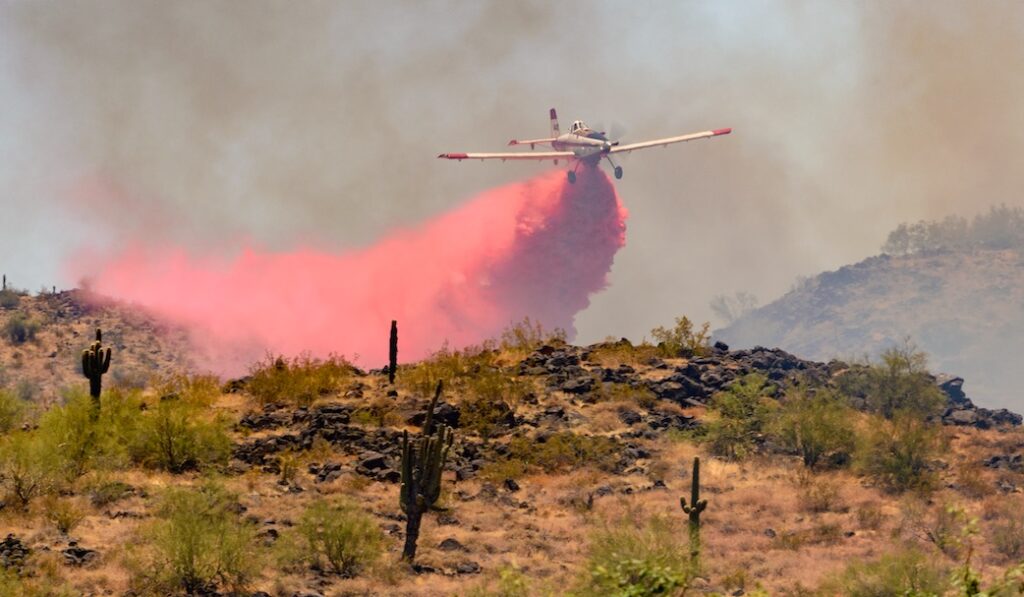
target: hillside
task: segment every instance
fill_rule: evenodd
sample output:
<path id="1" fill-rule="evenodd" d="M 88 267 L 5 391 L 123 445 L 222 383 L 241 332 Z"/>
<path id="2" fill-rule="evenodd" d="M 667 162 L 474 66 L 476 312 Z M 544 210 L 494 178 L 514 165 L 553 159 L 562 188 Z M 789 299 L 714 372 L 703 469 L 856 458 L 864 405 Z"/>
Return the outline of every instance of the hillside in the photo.
<path id="1" fill-rule="evenodd" d="M 938 410 L 908 428 L 918 439 L 908 470 L 875 470 L 887 453 L 871 451 L 879 431 L 902 438 L 900 423 L 869 412 L 877 395 L 870 368 L 803 360 L 781 350 L 633 345 L 624 340 L 579 348 L 517 327 L 500 342 L 400 366 L 393 387 L 383 371 L 362 371 L 340 360 L 268 359 L 248 377 L 224 382 L 197 375 L 156 383 L 114 383 L 119 365 L 137 367 L 152 324 L 143 318 L 119 342 L 99 418 L 90 422 L 87 397 L 58 406 L 21 429 L 7 399 L 0 400 L 0 484 L 6 493 L 0 525 L 0 594 L 149 595 L 180 593 L 265 596 L 392 595 L 609 595 L 623 581 L 637 594 L 733 594 L 838 594 L 877 577 L 887 587 L 912 568 L 920 586 L 943 588 L 971 545 L 971 565 L 990 582 L 1024 555 L 1024 528 L 1018 523 L 1024 475 L 1019 448 L 1024 442 L 1019 415 L 975 408 L 960 390 L 962 379 L 899 373 L 914 395 L 937 401 Z M 399 505 L 402 433 L 419 434 L 431 390 L 440 379 L 446 383 L 433 418 L 452 427 L 456 438 L 444 470 L 438 507 L 425 514 L 414 567 L 399 563 L 407 519 Z M 701 518 L 701 572 L 688 579 L 686 519 L 678 501 L 691 491 L 693 456 L 702 457 L 700 488 L 709 503 Z M 68 317 L 77 338 L 52 321 L 40 329 L 36 342 L 65 337 L 70 355 L 97 321 L 113 329 L 132 318 L 110 304 L 96 312 Z M 816 465 L 806 466 L 780 426 L 790 416 L 804 417 L 804 429 L 832 429 L 825 441 L 850 433 L 851 444 L 830 443 Z M 335 529 L 350 559 L 330 559 L 309 537 Z M 39 347 L 21 348 L 23 360 L 48 358 Z M 730 400 L 751 411 L 730 415 Z M 41 367 L 27 363 L 11 373 L 34 372 Z M 825 410 L 800 410 L 805 398 Z M 829 396 L 847 391 L 850 406 Z M 965 517 L 978 518 L 973 539 Z M 34 479 L 32 492 L 18 480 Z"/>
<path id="2" fill-rule="evenodd" d="M 112 371 L 111 380 L 122 385 L 144 387 L 154 377 L 188 370 L 192 367 L 186 333 L 149 316 L 144 311 L 94 296 L 81 289 L 33 295 L 5 289 L 0 295 L 0 386 L 13 389 L 21 399 L 47 404 L 59 397 L 62 390 L 71 387 L 88 387 L 81 373 L 81 353 L 93 339 L 97 328 L 102 328 L 105 342 L 118 353 L 120 366 Z M 26 335 L 22 340 L 11 335 L 17 330 Z"/>
<path id="3" fill-rule="evenodd" d="M 1020 366 L 1020 355 L 1024 349 L 1024 252 L 1020 249 L 975 248 L 929 249 L 898 256 L 881 255 L 808 279 L 774 302 L 746 314 L 727 327 L 715 332 L 715 337 L 735 346 L 778 346 L 807 358 L 822 359 L 874 356 L 908 337 L 930 355 L 931 368 L 965 377 L 969 393 L 983 406 L 1019 409 L 1024 405 L 1024 370 Z"/>

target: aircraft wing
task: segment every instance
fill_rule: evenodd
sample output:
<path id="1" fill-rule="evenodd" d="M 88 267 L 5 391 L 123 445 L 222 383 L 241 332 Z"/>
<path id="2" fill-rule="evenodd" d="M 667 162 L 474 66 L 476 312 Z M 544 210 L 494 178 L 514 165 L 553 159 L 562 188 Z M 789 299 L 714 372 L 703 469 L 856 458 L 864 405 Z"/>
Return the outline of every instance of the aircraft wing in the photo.
<path id="1" fill-rule="evenodd" d="M 732 128 L 723 128 L 684 135 L 622 145 L 615 146 L 610 149 L 609 153 L 615 154 L 653 147 L 664 146 L 671 144 L 699 139 L 710 138 L 716 136 L 723 135 L 731 133 Z"/>
<path id="2" fill-rule="evenodd" d="M 550 152 L 515 152 L 493 153 L 443 153 L 438 155 L 438 158 L 454 160 L 476 159 L 483 160 L 533 160 L 537 161 L 556 160 L 566 160 L 576 157 L 574 152 L 569 151 L 554 151 Z"/>

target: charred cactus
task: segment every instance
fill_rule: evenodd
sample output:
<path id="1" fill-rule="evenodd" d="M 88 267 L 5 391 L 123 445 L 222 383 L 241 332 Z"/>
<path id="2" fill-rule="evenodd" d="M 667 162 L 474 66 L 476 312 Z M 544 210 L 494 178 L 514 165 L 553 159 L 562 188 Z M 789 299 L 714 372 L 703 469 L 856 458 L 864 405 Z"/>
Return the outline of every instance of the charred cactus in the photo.
<path id="1" fill-rule="evenodd" d="M 443 424 L 438 424 L 432 433 L 433 413 L 442 390 L 443 384 L 439 382 L 434 396 L 428 408 L 422 434 L 417 438 L 410 440 L 408 432 L 403 432 L 402 447 L 400 505 L 407 518 L 406 535 L 402 558 L 411 563 L 414 559 L 423 514 L 436 502 L 440 495 L 443 470 L 446 459 L 453 442 L 454 434 L 451 428 Z"/>
<path id="2" fill-rule="evenodd" d="M 700 515 L 706 508 L 708 501 L 700 499 L 699 485 L 700 481 L 700 464 L 699 457 L 695 457 L 693 463 L 691 490 L 691 499 L 688 505 L 685 497 L 680 497 L 680 504 L 682 509 L 688 516 L 690 552 L 691 566 L 696 570 L 699 566 L 699 560 L 701 548 L 700 539 Z"/>
<path id="3" fill-rule="evenodd" d="M 398 343 L 398 338 L 397 321 L 392 319 L 391 324 L 389 342 L 389 359 L 388 376 L 389 384 L 394 384 L 397 365 Z"/>
<path id="4" fill-rule="evenodd" d="M 98 413 L 100 406 L 100 396 L 102 388 L 102 377 L 109 369 L 111 358 L 111 348 L 102 348 L 102 333 L 99 327 L 96 331 L 96 340 L 82 354 L 82 367 L 83 375 L 89 380 L 90 388 L 90 394 L 93 400 L 95 409 Z"/>

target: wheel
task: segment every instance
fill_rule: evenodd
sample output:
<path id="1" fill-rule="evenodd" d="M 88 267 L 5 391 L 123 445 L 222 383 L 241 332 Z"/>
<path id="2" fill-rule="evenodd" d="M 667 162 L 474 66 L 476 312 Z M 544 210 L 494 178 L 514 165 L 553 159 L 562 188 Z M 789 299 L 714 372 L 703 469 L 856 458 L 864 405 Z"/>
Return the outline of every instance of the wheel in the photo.
<path id="1" fill-rule="evenodd" d="M 576 181 L 576 173 L 573 171 L 568 171 L 567 176 L 568 174 L 568 180 L 570 184 L 574 184 Z"/>
<path id="2" fill-rule="evenodd" d="M 614 170 L 614 175 L 616 179 L 621 179 L 623 175 L 623 172 L 622 167 L 615 167 Z"/>

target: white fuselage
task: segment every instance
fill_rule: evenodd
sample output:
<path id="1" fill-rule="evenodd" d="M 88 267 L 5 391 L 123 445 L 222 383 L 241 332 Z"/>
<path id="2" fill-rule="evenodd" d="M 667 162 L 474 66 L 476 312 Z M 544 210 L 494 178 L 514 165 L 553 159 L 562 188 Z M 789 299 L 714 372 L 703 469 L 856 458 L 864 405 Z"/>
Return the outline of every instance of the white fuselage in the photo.
<path id="1" fill-rule="evenodd" d="M 573 126 L 573 131 L 556 137 L 551 146 L 558 151 L 572 151 L 578 159 L 586 160 L 596 163 L 603 156 L 608 153 L 616 143 L 609 141 L 604 133 L 594 131 L 577 121 Z"/>

